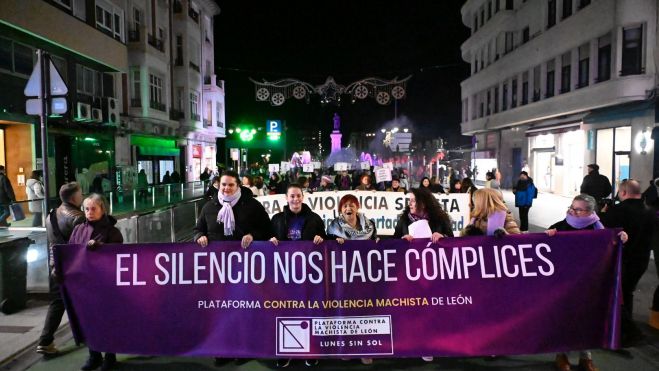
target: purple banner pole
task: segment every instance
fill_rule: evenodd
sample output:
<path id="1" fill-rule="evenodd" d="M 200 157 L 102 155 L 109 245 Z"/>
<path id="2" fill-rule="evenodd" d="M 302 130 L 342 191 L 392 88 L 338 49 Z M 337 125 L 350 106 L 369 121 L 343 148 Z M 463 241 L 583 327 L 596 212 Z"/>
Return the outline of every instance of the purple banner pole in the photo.
<path id="1" fill-rule="evenodd" d="M 426 240 L 347 241 L 343 246 L 329 240 L 317 247 L 309 242 L 281 242 L 277 248 L 268 242 L 254 242 L 246 251 L 237 242 L 211 243 L 206 249 L 194 244 L 147 244 L 105 245 L 93 252 L 80 245 L 60 245 L 55 248 L 56 263 L 63 278 L 62 290 L 75 337 L 95 350 L 129 354 L 217 356 L 252 358 L 358 356 L 381 357 L 512 355 L 619 347 L 619 287 L 621 246 L 614 230 L 582 232 L 560 232 L 552 238 L 542 234 L 511 235 L 500 238 L 484 237 L 445 238 L 435 245 Z"/>

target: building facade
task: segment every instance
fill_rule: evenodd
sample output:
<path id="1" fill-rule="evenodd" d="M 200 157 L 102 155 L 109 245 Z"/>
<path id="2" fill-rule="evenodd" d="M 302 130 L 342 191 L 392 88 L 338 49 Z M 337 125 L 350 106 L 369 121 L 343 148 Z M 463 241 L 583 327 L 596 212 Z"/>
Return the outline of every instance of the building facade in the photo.
<path id="1" fill-rule="evenodd" d="M 213 68 L 212 18 L 220 9 L 214 1 L 124 0 L 7 0 L 0 6 L 0 81 L 3 86 L 0 96 L 0 163 L 5 165 L 20 199 L 25 199 L 24 182 L 31 170 L 42 168 L 38 117 L 26 115 L 24 90 L 36 61 L 36 49 L 47 51 L 68 89 L 66 97 L 68 112 L 48 118 L 49 195 L 54 196 L 59 185 L 69 181 L 79 181 L 85 192 L 130 189 L 138 170 L 145 168 L 151 183 L 159 183 L 166 170 L 180 172 L 182 181 L 198 179 L 203 165 L 215 168 L 215 138 L 224 136 L 224 90 L 222 81 L 217 82 Z M 191 45 L 182 53 L 178 53 L 182 45 Z"/>
<path id="2" fill-rule="evenodd" d="M 655 112 L 657 85 L 657 2 L 652 0 L 468 0 L 462 8 L 463 23 L 471 29 L 471 36 L 462 44 L 462 58 L 471 65 L 471 76 L 462 82 L 462 134 L 473 136 L 472 162 L 478 169 L 480 176 L 495 166 L 503 175 L 503 186 L 511 187 L 522 169 L 527 170 L 540 190 L 568 196 L 577 194 L 588 164 L 597 163 L 604 174 L 617 186 L 623 179 L 633 177 L 645 185 L 653 176 L 654 143 L 652 135 L 656 125 Z"/>

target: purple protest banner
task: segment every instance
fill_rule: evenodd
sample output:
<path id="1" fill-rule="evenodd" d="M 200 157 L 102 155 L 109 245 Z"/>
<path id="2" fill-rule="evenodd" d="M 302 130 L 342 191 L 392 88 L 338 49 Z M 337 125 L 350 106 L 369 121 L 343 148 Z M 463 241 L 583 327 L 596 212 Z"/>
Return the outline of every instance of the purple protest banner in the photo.
<path id="1" fill-rule="evenodd" d="M 309 242 L 281 242 L 277 248 L 268 242 L 256 242 L 244 251 L 238 242 L 212 243 L 206 249 L 194 244 L 161 244 L 105 245 L 95 252 L 78 245 L 62 245 L 55 248 L 56 261 L 63 280 L 62 290 L 76 340 L 82 341 L 95 350 L 129 354 L 218 356 L 252 358 L 344 356 L 390 357 L 508 355 L 619 347 L 619 284 L 621 247 L 613 230 L 581 232 L 560 232 L 552 238 L 541 234 L 510 235 L 500 238 L 486 237 L 447 238 L 434 245 L 425 240 L 347 241 L 343 246 L 329 240 L 317 247 Z"/>

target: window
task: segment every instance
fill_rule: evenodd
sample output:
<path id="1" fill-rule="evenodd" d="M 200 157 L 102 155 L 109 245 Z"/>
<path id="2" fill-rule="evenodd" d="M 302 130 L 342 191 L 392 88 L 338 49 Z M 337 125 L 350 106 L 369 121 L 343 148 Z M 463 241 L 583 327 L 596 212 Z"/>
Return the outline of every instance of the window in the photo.
<path id="1" fill-rule="evenodd" d="M 479 97 L 479 118 L 482 118 L 484 115 L 484 106 L 483 97 Z"/>
<path id="2" fill-rule="evenodd" d="M 579 9 L 581 9 L 590 4 L 592 2 L 589 0 L 580 0 L 579 5 Z"/>
<path id="3" fill-rule="evenodd" d="M 528 79 L 529 75 L 528 71 L 523 73 L 522 82 L 522 98 L 521 105 L 525 105 L 528 104 L 528 90 L 529 84 Z"/>
<path id="4" fill-rule="evenodd" d="M 551 59 L 548 63 L 547 61 L 546 83 L 546 92 L 545 96 L 546 98 L 553 97 L 555 93 L 555 60 Z"/>
<path id="5" fill-rule="evenodd" d="M 508 90 L 507 85 L 505 82 L 502 87 L 502 111 L 503 111 L 507 110 L 507 106 Z"/>
<path id="6" fill-rule="evenodd" d="M 101 73 L 81 65 L 77 63 L 76 68 L 76 87 L 78 93 L 84 94 L 92 96 L 101 97 L 103 92 L 102 79 Z"/>
<path id="7" fill-rule="evenodd" d="M 224 124 L 221 120 L 222 116 L 221 117 L 222 109 L 222 103 L 218 102 L 216 104 L 216 119 L 217 124 L 216 124 L 218 128 L 224 128 Z M 465 112 L 465 120 L 466 118 L 467 114 Z M 465 106 L 466 104 L 466 98 L 465 100 Z"/>
<path id="8" fill-rule="evenodd" d="M 506 32 L 505 35 L 505 53 L 508 53 L 513 50 L 513 33 L 511 32 Z"/>
<path id="9" fill-rule="evenodd" d="M 54 0 L 54 2 L 68 9 L 71 9 L 71 1 L 73 0 Z"/>
<path id="10" fill-rule="evenodd" d="M 597 80 L 598 82 L 610 80 L 611 70 L 611 34 L 606 34 L 608 35 L 603 36 L 598 39 L 598 73 Z"/>
<path id="11" fill-rule="evenodd" d="M 476 14 L 474 14 L 473 21 L 473 32 L 476 32 L 478 29 L 478 15 Z"/>
<path id="12" fill-rule="evenodd" d="M 533 102 L 536 102 L 540 100 L 540 91 L 541 83 L 540 79 L 541 73 L 541 68 L 540 66 L 536 66 L 533 70 Z"/>
<path id="13" fill-rule="evenodd" d="M 514 8 L 514 1 L 512 0 L 506 0 L 506 10 L 513 10 Z"/>
<path id="14" fill-rule="evenodd" d="M 571 54 L 572 53 L 568 52 L 561 56 L 562 63 L 561 66 L 561 85 L 560 94 L 565 93 L 570 91 L 571 75 Z"/>
<path id="15" fill-rule="evenodd" d="M 141 107 L 141 91 L 140 72 L 139 68 L 135 68 L 131 70 L 131 90 L 132 88 L 131 95 L 132 97 L 131 102 L 131 106 L 136 107 Z"/>
<path id="16" fill-rule="evenodd" d="M 194 39 L 190 38 L 189 40 L 189 44 L 188 51 L 190 64 L 192 68 L 198 71 L 199 71 L 200 61 L 200 57 L 199 52 L 200 48 L 199 45 Z"/>
<path id="17" fill-rule="evenodd" d="M 28 46 L 17 43 L 13 43 L 14 56 L 14 72 L 25 75 L 30 75 L 34 67 L 34 58 L 33 60 L 34 53 L 32 48 Z"/>
<path id="18" fill-rule="evenodd" d="M 492 2 L 490 1 L 488 2 L 487 13 L 487 19 L 489 20 L 491 18 L 492 14 Z"/>
<path id="19" fill-rule="evenodd" d="M 117 39 L 123 42 L 123 10 L 120 8 L 104 0 L 96 0 L 96 6 L 95 10 L 96 18 L 96 25 L 100 30 Z"/>
<path id="20" fill-rule="evenodd" d="M 573 5 L 572 0 L 563 0 L 563 4 L 562 19 L 563 19 L 567 18 L 572 15 L 572 7 Z"/>
<path id="21" fill-rule="evenodd" d="M 512 91 L 511 90 L 512 95 L 511 100 L 511 108 L 515 108 L 517 105 L 517 79 L 513 79 L 511 83 L 511 87 Z"/>
<path id="22" fill-rule="evenodd" d="M 477 95 L 473 95 L 471 100 L 472 104 L 472 120 L 475 119 L 476 119 L 477 115 Z"/>
<path id="23" fill-rule="evenodd" d="M 522 32 L 522 43 L 525 43 L 529 41 L 530 37 L 530 30 L 528 26 L 524 28 Z"/>
<path id="24" fill-rule="evenodd" d="M 163 81 L 161 77 L 149 73 L 149 81 L 150 103 L 150 107 L 156 109 L 163 111 L 165 110 L 164 104 L 162 104 L 162 95 Z"/>
<path id="25" fill-rule="evenodd" d="M 74 3 L 73 15 L 78 18 L 86 22 L 87 18 L 86 11 L 86 1 L 82 0 L 75 0 Z"/>
<path id="26" fill-rule="evenodd" d="M 485 17 L 485 11 L 484 7 L 481 7 L 480 12 L 480 26 L 482 27 L 484 25 Z"/>
<path id="27" fill-rule="evenodd" d="M 500 0 L 495 0 L 495 4 L 494 11 L 495 14 L 499 11 L 500 7 Z"/>
<path id="28" fill-rule="evenodd" d="M 109 73 L 102 73 L 102 80 L 103 78 L 102 87 L 103 87 L 102 96 L 107 97 L 115 97 L 114 90 L 114 75 Z"/>
<path id="29" fill-rule="evenodd" d="M 496 86 L 494 88 L 494 113 L 498 113 L 499 111 L 499 88 L 500 87 Z"/>
<path id="30" fill-rule="evenodd" d="M 590 49 L 590 44 L 583 44 L 579 49 L 579 70 L 578 83 L 577 88 L 588 86 L 589 82 L 589 65 L 590 57 L 589 59 Z"/>
<path id="31" fill-rule="evenodd" d="M 488 115 L 489 116 L 491 112 L 490 113 L 491 101 L 491 93 L 489 89 L 486 94 L 487 99 L 486 102 L 486 115 Z"/>
<path id="32" fill-rule="evenodd" d="M 199 109 L 198 104 L 199 106 L 199 95 L 197 92 L 193 91 L 190 94 L 190 107 L 191 119 L 195 121 L 199 121 L 199 116 L 198 111 Z"/>
<path id="33" fill-rule="evenodd" d="M 51 54 L 50 58 L 57 70 L 59 74 L 62 78 L 65 83 L 69 82 L 68 81 L 67 76 L 67 67 L 66 61 L 65 59 Z"/>
<path id="34" fill-rule="evenodd" d="M 641 25 L 637 27 L 623 28 L 623 39 L 622 62 L 622 69 L 620 73 L 620 76 L 636 74 L 641 74 L 644 72 L 642 68 L 642 36 L 643 30 Z"/>
<path id="35" fill-rule="evenodd" d="M 556 23 L 556 9 L 557 3 L 556 5 L 556 0 L 549 0 L 548 3 L 548 13 L 547 28 L 549 28 L 553 27 Z"/>

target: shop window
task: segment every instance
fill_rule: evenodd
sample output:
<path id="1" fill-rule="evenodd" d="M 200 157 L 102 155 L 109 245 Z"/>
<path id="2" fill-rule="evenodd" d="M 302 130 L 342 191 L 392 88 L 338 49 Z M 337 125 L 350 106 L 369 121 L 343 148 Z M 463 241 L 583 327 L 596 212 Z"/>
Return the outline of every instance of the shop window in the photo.
<path id="1" fill-rule="evenodd" d="M 34 52 L 32 48 L 18 43 L 14 43 L 14 72 L 25 75 L 30 75 L 33 69 L 34 65 Z"/>
<path id="2" fill-rule="evenodd" d="M 620 74 L 621 76 L 637 74 L 641 74 L 644 73 L 642 66 L 642 36 L 643 30 L 641 25 L 637 27 L 623 28 L 623 39 L 622 62 L 622 68 Z"/>
<path id="3" fill-rule="evenodd" d="M 598 39 L 598 73 L 597 80 L 598 82 L 610 80 L 611 70 L 611 34 L 606 35 Z"/>
<path id="4" fill-rule="evenodd" d="M 4 38 L 0 38 L 0 69 L 8 71 L 13 72 L 12 41 Z"/>

